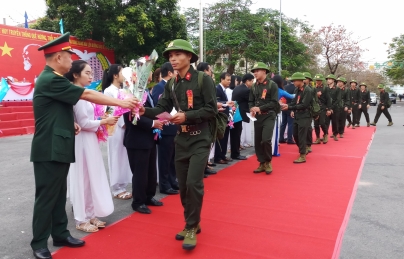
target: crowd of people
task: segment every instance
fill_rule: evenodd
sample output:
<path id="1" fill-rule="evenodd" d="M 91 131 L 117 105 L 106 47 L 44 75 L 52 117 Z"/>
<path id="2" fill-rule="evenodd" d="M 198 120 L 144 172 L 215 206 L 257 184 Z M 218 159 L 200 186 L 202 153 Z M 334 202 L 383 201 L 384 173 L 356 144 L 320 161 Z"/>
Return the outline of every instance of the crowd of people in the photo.
<path id="1" fill-rule="evenodd" d="M 300 156 L 293 162 L 298 163 L 306 162 L 306 155 L 312 152 L 312 144 L 327 144 L 329 128 L 332 124 L 332 139 L 343 138 L 347 118 L 352 129 L 359 127 L 361 112 L 366 116 L 367 126 L 371 126 L 368 113 L 370 98 L 365 84 L 351 80 L 350 87 L 346 87 L 347 80 L 342 77 L 315 75 L 313 80 L 309 72 L 293 74 L 289 83 L 278 75 L 270 76 L 270 68 L 261 61 L 255 64 L 250 72 L 241 77 L 224 73 L 220 74 L 220 82 L 215 86 L 212 68 L 207 62 L 200 62 L 195 69 L 193 65 L 198 59 L 189 42 L 179 39 L 172 41 L 162 54 L 168 61 L 156 70 L 153 78 L 157 81 L 153 88 L 146 90 L 147 97 L 143 105 L 135 97 L 123 100 L 118 97 L 123 89 L 123 66 L 113 63 L 104 73 L 102 88 L 103 93 L 84 89 L 92 80 L 91 67 L 83 60 L 71 61 L 69 34 L 65 35 L 41 47 L 44 51 L 47 65 L 36 84 L 34 96 L 34 112 L 36 123 L 36 131 L 33 139 L 31 159 L 34 163 L 36 188 L 33 225 L 34 237 L 31 244 L 36 258 L 52 258 L 47 247 L 47 239 L 51 234 L 56 246 L 80 247 L 84 245 L 84 241 L 73 238 L 67 228 L 67 218 L 65 210 L 66 191 L 72 204 L 77 229 L 86 232 L 96 232 L 108 224 L 97 218 L 107 216 L 114 212 L 113 198 L 131 201 L 131 208 L 139 213 L 148 214 L 153 213 L 149 206 L 163 206 L 163 202 L 155 199 L 157 182 L 161 193 L 169 195 L 179 194 L 184 211 L 185 227 L 175 235 L 175 240 L 182 240 L 182 249 L 191 250 L 196 247 L 197 241 L 196 235 L 201 232 L 201 214 L 204 191 L 203 178 L 216 173 L 212 168 L 218 164 L 228 164 L 235 160 L 246 160 L 239 152 L 253 144 L 259 165 L 253 172 L 270 174 L 273 170 L 271 157 L 280 155 L 280 143 L 296 144 Z M 107 138 L 109 183 L 96 132 L 103 124 L 113 129 Z M 380 102 L 373 126 L 383 112 L 391 123 L 384 86 L 380 85 Z M 121 116 L 113 116 L 111 112 L 99 115 L 96 104 L 105 105 L 105 111 L 114 110 L 120 107 L 129 109 Z M 221 139 L 215 138 L 220 113 L 228 118 Z M 170 119 L 162 120 L 157 117 L 165 112 L 170 114 Z M 312 140 L 312 123 L 314 127 L 316 139 Z M 254 124 L 254 144 L 252 140 L 252 120 Z M 128 184 L 132 184 L 132 193 L 127 190 Z M 135 114 L 141 115 L 134 124 Z M 315 103 L 321 108 L 316 112 Z M 326 78 L 328 85 L 322 85 Z"/>

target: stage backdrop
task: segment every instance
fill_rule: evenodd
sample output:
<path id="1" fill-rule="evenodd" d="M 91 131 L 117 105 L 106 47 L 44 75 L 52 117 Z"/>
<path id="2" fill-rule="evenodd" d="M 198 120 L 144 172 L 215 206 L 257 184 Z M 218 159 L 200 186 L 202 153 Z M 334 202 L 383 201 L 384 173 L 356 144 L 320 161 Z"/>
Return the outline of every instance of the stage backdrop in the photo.
<path id="1" fill-rule="evenodd" d="M 9 84 L 10 88 L 2 101 L 19 100 L 30 100 L 33 96 L 33 90 L 35 81 L 45 66 L 45 62 L 43 52 L 36 50 L 41 46 L 50 41 L 60 36 L 61 34 L 4 25 L 0 25 L 0 77 L 7 77 L 11 78 L 15 81 Z M 78 55 L 72 55 L 73 60 L 81 59 L 87 61 L 91 66 L 94 73 L 93 83 L 88 87 L 93 89 L 98 86 L 101 82 L 103 70 L 109 67 L 109 64 L 114 63 L 114 54 L 112 50 L 106 48 L 103 42 L 89 40 L 81 41 L 72 36 L 69 40 L 74 52 Z"/>

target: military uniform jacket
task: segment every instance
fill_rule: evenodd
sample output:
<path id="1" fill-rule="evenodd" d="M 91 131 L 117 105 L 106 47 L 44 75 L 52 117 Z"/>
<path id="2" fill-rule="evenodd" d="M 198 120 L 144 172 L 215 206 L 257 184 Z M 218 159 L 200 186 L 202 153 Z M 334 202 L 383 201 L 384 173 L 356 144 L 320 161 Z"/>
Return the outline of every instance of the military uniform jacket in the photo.
<path id="1" fill-rule="evenodd" d="M 379 106 L 382 106 L 387 105 L 388 102 L 390 98 L 388 93 L 384 91 L 385 92 L 380 92 L 380 102 Z"/>
<path id="2" fill-rule="evenodd" d="M 354 89 L 350 88 L 349 88 L 348 92 L 349 90 L 350 104 L 351 106 L 355 104 L 358 104 L 359 103 L 361 99 L 360 90 L 357 88 Z"/>
<path id="3" fill-rule="evenodd" d="M 323 109 L 327 110 L 331 109 L 332 104 L 331 103 L 330 90 L 328 87 L 324 87 L 323 85 L 316 87 L 316 93 L 321 92 L 321 96 L 318 97 L 318 99 L 322 110 Z"/>
<path id="4" fill-rule="evenodd" d="M 330 91 L 331 105 L 332 109 L 336 110 L 341 107 L 341 89 L 336 86 L 332 87 L 334 88 L 329 87 Z"/>
<path id="5" fill-rule="evenodd" d="M 216 94 L 216 89 L 212 79 L 208 75 L 204 74 L 203 79 L 203 86 L 199 89 L 198 82 L 198 72 L 191 66 L 183 79 L 179 75 L 174 79 L 174 83 L 171 87 L 169 81 L 164 85 L 164 91 L 157 105 L 153 108 L 146 108 L 144 115 L 150 118 L 154 117 L 161 113 L 166 112 L 170 113 L 174 106 L 177 111 L 179 111 L 173 98 L 171 91 L 174 89 L 175 94 L 180 106 L 180 110 L 184 112 L 186 116 L 186 121 L 182 124 L 187 125 L 194 125 L 213 120 L 218 111 L 217 109 Z M 192 93 L 192 103 L 189 103 L 187 93 Z"/>
<path id="6" fill-rule="evenodd" d="M 294 111 L 295 115 L 295 120 L 298 121 L 302 119 L 311 119 L 310 108 L 311 103 L 313 99 L 313 90 L 310 88 L 312 87 L 304 86 L 302 90 L 300 89 L 296 89 L 295 93 L 295 97 L 292 101 L 288 107 L 288 110 Z"/>
<path id="7" fill-rule="evenodd" d="M 249 98 L 249 108 L 255 107 L 259 107 L 260 111 L 263 113 L 274 111 L 276 113 L 280 112 L 280 105 L 278 101 L 278 87 L 276 83 L 271 80 L 267 77 L 262 83 L 256 82 L 253 86 L 250 91 Z"/>
<path id="8" fill-rule="evenodd" d="M 369 104 L 370 104 L 370 93 L 369 91 L 365 89 L 366 90 L 362 92 L 360 89 L 361 101 L 361 105 L 365 105 L 365 106 Z"/>
<path id="9" fill-rule="evenodd" d="M 34 162 L 57 161 L 55 162 L 71 163 L 75 162 L 75 155 L 74 150 L 75 138 L 74 119 L 73 106 L 77 103 L 84 91 L 84 88 L 73 85 L 64 77 L 56 72 L 51 67 L 47 66 L 37 79 L 33 96 L 33 106 L 35 122 L 35 133 L 32 141 L 31 154 L 31 161 Z"/>
<path id="10" fill-rule="evenodd" d="M 341 106 L 344 110 L 344 108 L 348 108 L 349 110 L 350 106 L 350 101 L 349 94 L 349 90 L 345 88 L 342 88 L 341 91 Z"/>

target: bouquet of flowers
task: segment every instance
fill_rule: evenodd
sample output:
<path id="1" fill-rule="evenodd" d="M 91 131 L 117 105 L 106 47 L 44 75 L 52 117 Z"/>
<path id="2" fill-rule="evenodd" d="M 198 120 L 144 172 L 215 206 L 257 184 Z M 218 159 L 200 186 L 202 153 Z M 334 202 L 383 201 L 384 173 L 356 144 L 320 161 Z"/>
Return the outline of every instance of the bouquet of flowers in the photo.
<path id="1" fill-rule="evenodd" d="M 108 133 L 108 129 L 107 131 L 106 125 L 100 125 L 97 130 L 96 133 L 98 141 L 99 142 L 106 142 L 109 134 Z M 101 119 L 104 115 L 104 106 L 102 105 L 97 104 L 93 104 L 94 106 L 94 119 L 97 120 L 101 120 Z"/>

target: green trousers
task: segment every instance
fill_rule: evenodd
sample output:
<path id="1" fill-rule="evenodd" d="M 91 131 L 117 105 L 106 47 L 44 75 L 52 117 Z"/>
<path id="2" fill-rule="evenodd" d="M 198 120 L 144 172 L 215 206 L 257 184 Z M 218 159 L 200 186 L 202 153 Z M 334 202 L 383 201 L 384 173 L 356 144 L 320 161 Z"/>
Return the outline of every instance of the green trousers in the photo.
<path id="1" fill-rule="evenodd" d="M 196 227 L 200 221 L 201 212 L 204 192 L 204 182 L 203 184 L 204 173 L 210 151 L 212 140 L 211 134 L 209 128 L 204 128 L 199 135 L 191 135 L 188 133 L 181 133 L 175 137 L 175 161 L 176 175 L 178 180 L 181 202 L 184 209 L 184 216 L 186 224 L 184 228 L 189 228 Z"/>
<path id="2" fill-rule="evenodd" d="M 275 112 L 271 112 L 268 114 L 257 114 L 256 117 L 257 119 L 254 123 L 254 136 L 255 150 L 257 157 L 258 161 L 261 163 L 267 162 L 271 162 L 272 158 L 272 137 L 275 121 L 276 116 Z"/>
<path id="3" fill-rule="evenodd" d="M 52 235 L 53 240 L 60 241 L 66 239 L 70 234 L 67 228 L 68 221 L 65 209 L 67 190 L 67 177 L 70 165 L 69 163 L 51 162 L 34 162 L 35 188 L 36 188 L 32 227 L 33 229 L 33 238 L 31 242 L 32 249 L 35 250 L 42 248 L 47 248 L 47 242 L 50 235 Z"/>
<path id="4" fill-rule="evenodd" d="M 309 129 L 311 129 L 311 123 L 312 119 L 310 117 L 308 118 L 301 118 L 299 119 L 295 118 L 293 126 L 293 136 L 297 146 L 298 146 L 300 155 L 301 154 L 306 154 L 306 148 L 309 139 L 308 136 Z"/>

